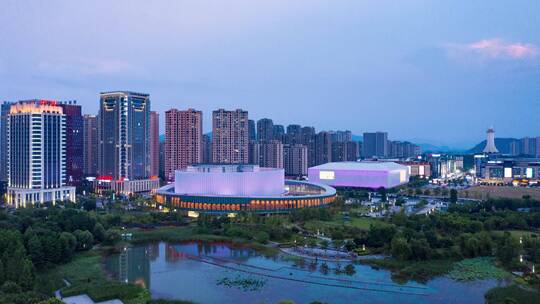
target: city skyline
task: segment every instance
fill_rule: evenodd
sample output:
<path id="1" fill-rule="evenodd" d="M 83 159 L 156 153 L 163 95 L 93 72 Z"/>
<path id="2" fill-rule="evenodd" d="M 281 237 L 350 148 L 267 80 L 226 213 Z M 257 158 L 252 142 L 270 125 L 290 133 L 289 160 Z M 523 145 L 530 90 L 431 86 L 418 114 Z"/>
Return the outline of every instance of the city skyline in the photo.
<path id="1" fill-rule="evenodd" d="M 209 116 L 212 110 L 241 108 L 250 112 L 251 119 L 272 118 L 275 124 L 313 126 L 320 130 L 347 129 L 358 135 L 364 132 L 386 131 L 395 139 L 468 149 L 484 138 L 484 130 L 493 124 L 499 137 L 522 137 L 540 134 L 534 115 L 540 108 L 538 100 L 540 89 L 535 83 L 540 62 L 539 39 L 534 30 L 540 27 L 534 16 L 540 4 L 532 2 L 520 2 L 508 7 L 502 3 L 490 3 L 488 15 L 484 3 L 465 3 L 443 2 L 436 5 L 414 1 L 404 4 L 343 2 L 331 5 L 322 1 L 290 3 L 259 2 L 255 5 L 245 1 L 186 3 L 117 3 L 111 6 L 104 2 L 81 4 L 59 2 L 25 3 L 14 1 L 6 3 L 0 15 L 5 25 L 0 31 L 0 42 L 7 45 L 0 60 L 1 99 L 12 101 L 37 98 L 79 101 L 85 114 L 97 114 L 99 93 L 108 90 L 129 90 L 147 92 L 152 96 L 153 110 L 162 113 L 172 107 L 182 109 L 195 108 Z M 144 26 L 135 24 L 128 18 L 111 18 L 121 11 L 136 18 L 145 18 Z M 115 41 L 124 47 L 138 41 L 136 49 L 111 48 L 108 41 Z M 211 130 L 211 120 L 204 120 L 204 132 Z M 106 25 L 94 20 L 116 20 Z M 28 40 L 39 47 L 27 48 Z M 160 135 L 164 133 L 164 123 L 162 119 Z"/>

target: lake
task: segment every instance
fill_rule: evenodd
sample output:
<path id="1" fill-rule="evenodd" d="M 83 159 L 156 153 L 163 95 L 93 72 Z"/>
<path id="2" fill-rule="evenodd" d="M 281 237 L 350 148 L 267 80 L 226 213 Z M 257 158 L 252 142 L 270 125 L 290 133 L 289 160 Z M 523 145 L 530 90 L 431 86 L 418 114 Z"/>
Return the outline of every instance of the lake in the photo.
<path id="1" fill-rule="evenodd" d="M 484 295 L 487 290 L 502 283 L 492 280 L 468 282 L 458 282 L 445 277 L 436 278 L 424 284 L 412 281 L 402 284 L 393 281 L 389 271 L 360 264 L 326 262 L 296 258 L 283 254 L 267 256 L 247 246 L 236 245 L 226 242 L 186 242 L 178 243 L 156 242 L 126 248 L 122 253 L 108 256 L 105 260 L 104 266 L 111 276 L 119 281 L 133 283 L 149 289 L 153 298 L 188 300 L 198 303 L 219 303 L 223 304 L 252 303 L 277 303 L 281 300 L 293 300 L 296 304 L 318 301 L 336 304 L 347 303 L 484 303 Z"/>

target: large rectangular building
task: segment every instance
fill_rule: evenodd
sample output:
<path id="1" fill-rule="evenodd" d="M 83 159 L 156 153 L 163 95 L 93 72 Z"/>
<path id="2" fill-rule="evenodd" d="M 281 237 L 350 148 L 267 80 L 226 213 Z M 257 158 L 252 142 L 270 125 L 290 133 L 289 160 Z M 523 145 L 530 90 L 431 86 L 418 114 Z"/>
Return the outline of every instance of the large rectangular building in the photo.
<path id="1" fill-rule="evenodd" d="M 150 115 L 150 141 L 149 139 L 150 145 L 150 176 L 159 176 L 159 113 L 151 110 Z"/>
<path id="2" fill-rule="evenodd" d="M 127 91 L 115 91 L 100 93 L 100 109 L 98 119 L 99 142 L 98 147 L 98 178 L 96 182 L 96 190 L 104 191 L 115 182 L 122 182 L 121 186 L 108 189 L 130 195 L 135 188 L 137 192 L 146 192 L 159 187 L 159 180 L 155 177 L 151 178 L 150 139 L 150 99 L 148 94 L 138 93 Z M 141 180 L 152 180 L 148 182 L 137 182 L 141 187 L 133 187 L 126 185 Z"/>
<path id="3" fill-rule="evenodd" d="M 65 116 L 66 134 L 66 167 L 67 183 L 70 184 L 75 185 L 81 182 L 84 176 L 84 122 L 81 110 L 81 106 L 76 103 L 76 101 L 67 101 L 59 104 L 62 109 Z"/>
<path id="4" fill-rule="evenodd" d="M 286 176 L 295 177 L 300 177 L 307 175 L 308 162 L 307 164 L 308 150 L 306 146 L 298 144 L 293 145 L 285 145 L 283 150 L 284 166 Z"/>
<path id="5" fill-rule="evenodd" d="M 181 111 L 176 109 L 171 109 L 165 112 L 165 175 L 168 181 L 174 181 L 174 171 L 180 169 L 184 169 L 191 165 L 203 162 L 203 140 L 202 121 L 203 119 L 202 112 L 193 109 L 189 109 L 185 111 Z"/>
<path id="6" fill-rule="evenodd" d="M 66 187 L 66 119 L 61 106 L 56 101 L 40 100 L 28 100 L 12 104 L 7 119 L 7 174 L 8 178 L 7 203 L 17 207 L 25 207 L 39 203 L 54 202 L 68 200 L 75 202 L 75 187 Z"/>
<path id="7" fill-rule="evenodd" d="M 277 140 L 271 140 L 269 141 L 263 141 L 259 142 L 259 159 L 258 163 L 261 167 L 276 168 L 283 168 L 283 145 L 281 141 Z"/>
<path id="8" fill-rule="evenodd" d="M 84 123 L 83 132 L 83 144 L 84 150 L 83 154 L 84 164 L 84 175 L 94 177 L 97 175 L 98 159 L 98 137 L 97 116 L 93 115 L 84 115 L 83 119 Z"/>
<path id="9" fill-rule="evenodd" d="M 386 132 L 375 132 L 373 133 L 364 133 L 363 136 L 362 157 L 366 158 L 383 158 L 388 157 L 388 136 Z"/>
<path id="10" fill-rule="evenodd" d="M 6 101 L 2 103 L 0 111 L 0 181 L 7 182 L 7 168 L 8 158 L 7 147 L 8 143 L 7 132 L 7 127 L 8 117 L 12 103 L 11 102 Z"/>
<path id="11" fill-rule="evenodd" d="M 320 183 L 335 187 L 343 187 L 366 188 L 374 189 L 383 188 L 391 188 L 408 183 L 409 179 L 409 171 L 407 167 L 393 162 L 380 162 L 366 161 L 364 162 L 334 162 L 312 167 L 308 169 L 308 177 L 310 182 Z"/>
<path id="12" fill-rule="evenodd" d="M 212 123 L 213 127 L 212 140 L 212 162 L 223 164 L 247 164 L 249 160 L 248 154 L 249 138 L 249 133 L 248 112 L 241 109 L 230 111 L 220 109 L 213 112 L 213 119 Z"/>

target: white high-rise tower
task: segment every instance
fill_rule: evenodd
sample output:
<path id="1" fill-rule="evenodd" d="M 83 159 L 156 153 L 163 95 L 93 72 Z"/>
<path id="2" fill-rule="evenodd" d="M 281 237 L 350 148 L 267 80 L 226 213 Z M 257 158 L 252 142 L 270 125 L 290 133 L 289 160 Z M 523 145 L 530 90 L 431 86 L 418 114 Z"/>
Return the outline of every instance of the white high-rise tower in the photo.
<path id="1" fill-rule="evenodd" d="M 485 153 L 499 153 L 499 152 L 495 145 L 495 132 L 493 128 L 492 127 L 487 130 L 487 136 L 486 145 L 483 151 Z"/>

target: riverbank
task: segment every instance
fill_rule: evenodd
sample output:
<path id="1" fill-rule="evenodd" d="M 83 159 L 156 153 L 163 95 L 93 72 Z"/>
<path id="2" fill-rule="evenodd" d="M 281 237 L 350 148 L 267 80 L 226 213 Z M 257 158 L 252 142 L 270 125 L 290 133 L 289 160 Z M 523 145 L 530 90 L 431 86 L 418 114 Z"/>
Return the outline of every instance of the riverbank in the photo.
<path id="1" fill-rule="evenodd" d="M 145 288 L 130 284 L 125 284 L 115 281 L 109 280 L 101 267 L 102 251 L 97 249 L 92 250 L 76 255 L 72 261 L 66 264 L 59 266 L 39 275 L 38 278 L 40 291 L 50 294 L 59 289 L 63 297 L 69 297 L 83 294 L 87 294 L 93 301 L 98 302 L 114 299 L 119 299 L 126 304 L 130 304 L 145 303 L 150 300 L 150 294 Z M 70 282 L 71 286 L 65 286 L 64 279 Z"/>

